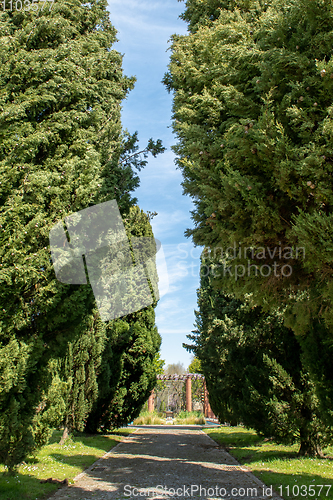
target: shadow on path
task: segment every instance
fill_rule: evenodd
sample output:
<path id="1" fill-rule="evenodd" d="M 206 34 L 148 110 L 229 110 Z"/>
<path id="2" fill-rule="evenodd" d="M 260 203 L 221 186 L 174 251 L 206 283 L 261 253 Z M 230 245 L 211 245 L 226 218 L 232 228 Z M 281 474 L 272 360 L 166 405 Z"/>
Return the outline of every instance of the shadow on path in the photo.
<path id="1" fill-rule="evenodd" d="M 270 491 L 263 484 L 236 461 L 233 457 L 214 442 L 197 426 L 149 426 L 141 427 L 75 479 L 75 484 L 60 490 L 50 498 L 54 500 L 113 500 L 142 498 L 161 499 L 175 498 L 179 500 L 193 498 L 247 500 L 255 498 L 261 500 L 270 498 L 279 499 L 278 495 L 270 495 Z"/>

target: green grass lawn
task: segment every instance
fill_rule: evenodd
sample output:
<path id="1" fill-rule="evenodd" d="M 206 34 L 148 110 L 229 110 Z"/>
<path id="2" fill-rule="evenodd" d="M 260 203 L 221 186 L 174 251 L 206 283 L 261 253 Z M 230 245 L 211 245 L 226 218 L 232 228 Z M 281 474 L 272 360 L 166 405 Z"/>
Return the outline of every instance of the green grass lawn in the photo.
<path id="1" fill-rule="evenodd" d="M 315 499 L 333 499 L 333 447 L 324 449 L 325 459 L 297 457 L 298 445 L 291 446 L 279 445 L 273 442 L 258 437 L 255 432 L 241 427 L 222 427 L 217 429 L 203 429 L 207 434 L 219 444 L 227 448 L 230 453 L 242 464 L 250 468 L 253 473 L 268 486 L 272 485 L 275 491 L 286 500 L 306 498 L 306 500 Z M 320 493 L 320 485 L 323 485 Z"/>
<path id="2" fill-rule="evenodd" d="M 69 483 L 73 483 L 73 478 L 85 469 L 91 465 L 122 440 L 123 436 L 133 432 L 133 429 L 128 428 L 121 429 L 109 435 L 98 435 L 88 436 L 83 434 L 67 440 L 66 444 L 62 446 L 58 444 L 61 437 L 61 431 L 55 431 L 49 444 L 40 450 L 35 457 L 31 457 L 21 464 L 15 476 L 11 477 L 5 474 L 4 466 L 0 466 L 0 500 L 34 500 L 46 498 L 59 488 L 54 484 L 41 484 L 39 480 L 50 478 L 61 480 L 67 478 Z"/>

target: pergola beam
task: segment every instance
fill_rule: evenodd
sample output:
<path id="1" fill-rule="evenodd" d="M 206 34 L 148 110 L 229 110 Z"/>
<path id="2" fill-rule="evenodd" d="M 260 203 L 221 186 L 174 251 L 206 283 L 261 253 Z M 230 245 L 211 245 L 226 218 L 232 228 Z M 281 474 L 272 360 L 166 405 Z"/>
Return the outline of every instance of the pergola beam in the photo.
<path id="1" fill-rule="evenodd" d="M 204 375 L 200 374 L 183 374 L 181 375 L 175 374 L 171 375 L 157 375 L 157 379 L 160 380 L 175 380 L 186 381 L 188 378 L 196 380 L 199 379 L 203 379 L 205 378 Z"/>

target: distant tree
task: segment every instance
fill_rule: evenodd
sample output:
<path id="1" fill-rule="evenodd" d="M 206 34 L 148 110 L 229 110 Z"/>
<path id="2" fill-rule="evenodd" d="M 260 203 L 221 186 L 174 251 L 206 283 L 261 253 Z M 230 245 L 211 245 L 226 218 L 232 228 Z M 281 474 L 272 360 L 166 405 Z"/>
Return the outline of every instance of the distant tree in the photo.
<path id="1" fill-rule="evenodd" d="M 202 406 L 204 393 L 204 379 L 192 379 L 191 384 L 192 405 L 192 409 L 196 403 Z M 200 359 L 194 356 L 187 370 L 188 373 L 198 374 L 202 374 L 202 370 L 201 363 Z M 184 402 L 186 396 L 185 389 L 184 392 Z"/>
<path id="2" fill-rule="evenodd" d="M 185 373 L 186 371 L 183 363 L 180 362 L 176 363 L 168 364 L 163 372 L 167 375 L 180 374 L 180 375 Z"/>
<path id="3" fill-rule="evenodd" d="M 202 373 L 201 362 L 197 357 L 193 357 L 193 358 L 187 370 L 188 373 L 194 373 L 192 374 L 198 373 L 198 374 Z"/>
<path id="4" fill-rule="evenodd" d="M 165 360 L 161 359 L 160 354 L 160 352 L 156 352 L 158 353 L 155 355 L 154 361 L 155 371 L 157 375 L 161 375 L 165 372 L 164 371 Z"/>

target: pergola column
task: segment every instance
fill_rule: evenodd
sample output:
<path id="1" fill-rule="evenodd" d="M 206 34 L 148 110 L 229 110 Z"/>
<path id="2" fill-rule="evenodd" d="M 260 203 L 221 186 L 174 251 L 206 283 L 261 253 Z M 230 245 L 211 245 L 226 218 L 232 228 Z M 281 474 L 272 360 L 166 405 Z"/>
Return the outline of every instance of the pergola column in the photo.
<path id="1" fill-rule="evenodd" d="M 205 418 L 215 418 L 215 416 L 211 408 L 209 401 L 209 395 L 206 384 L 206 382 L 204 379 L 204 414 Z"/>
<path id="2" fill-rule="evenodd" d="M 153 390 L 150 395 L 148 399 L 148 412 L 153 413 L 154 411 L 154 390 Z"/>
<path id="3" fill-rule="evenodd" d="M 192 399 L 191 382 L 191 378 L 189 375 L 186 379 L 186 411 L 191 412 L 192 410 Z"/>
<path id="4" fill-rule="evenodd" d="M 208 407 L 209 403 L 208 398 L 208 393 L 206 385 L 206 380 L 204 380 L 204 415 L 206 419 L 208 416 Z"/>

